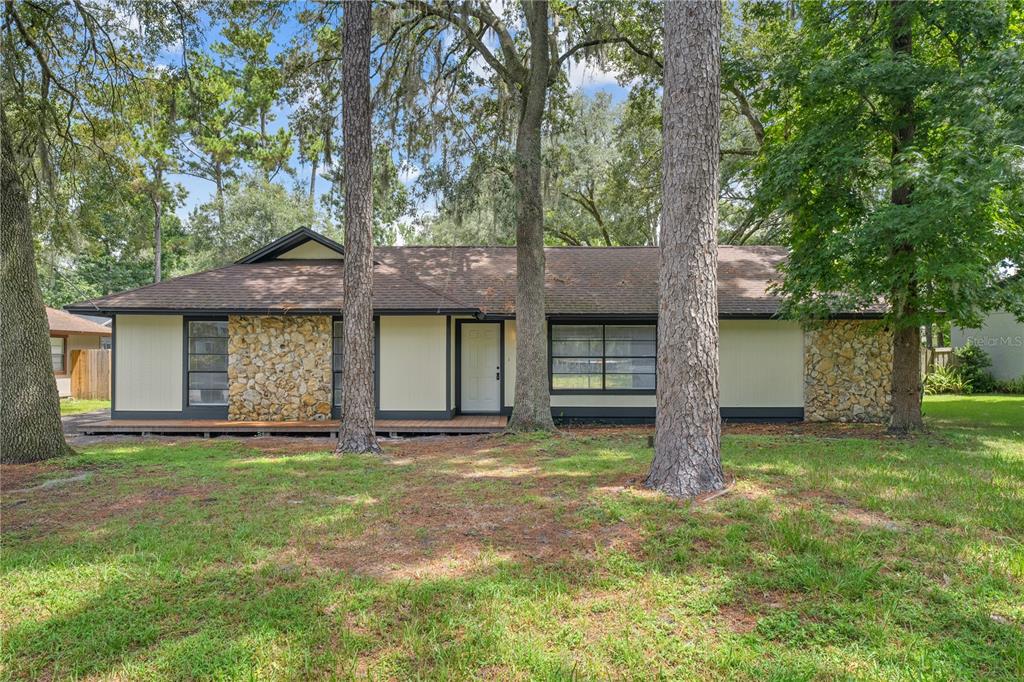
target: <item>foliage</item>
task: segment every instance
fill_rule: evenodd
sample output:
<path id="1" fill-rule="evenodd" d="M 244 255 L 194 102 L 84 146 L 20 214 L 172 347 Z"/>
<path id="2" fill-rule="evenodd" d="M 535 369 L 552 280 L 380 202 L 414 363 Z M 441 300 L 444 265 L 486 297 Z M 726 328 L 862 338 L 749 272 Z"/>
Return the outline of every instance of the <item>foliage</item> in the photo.
<path id="1" fill-rule="evenodd" d="M 996 392 L 1009 394 L 1024 395 L 1024 375 L 1023 375 L 1015 379 L 1003 380 L 995 380 L 993 390 Z"/>
<path id="2" fill-rule="evenodd" d="M 973 322 L 988 309 L 1003 307 L 1024 314 L 1024 297 L 1019 286 L 998 286 L 1007 263 L 1024 263 L 1024 95 L 1021 9 L 1013 3 L 825 3 L 799 3 L 799 30 L 793 31 L 775 70 L 777 89 L 766 123 L 765 153 L 757 164 L 759 198 L 766 210 L 781 210 L 790 219 L 792 252 L 783 289 L 790 315 L 820 317 L 835 309 L 858 309 L 888 298 L 888 316 L 899 328 L 929 323 L 948 317 Z M 889 44 L 894 12 L 906 13 L 913 35 L 913 53 L 896 55 Z M 909 146 L 895 153 L 893 139 L 909 123 L 914 133 Z M 909 204 L 891 200 L 897 187 L 909 191 Z M 911 119 L 901 114 L 897 102 L 913 100 Z"/>
<path id="3" fill-rule="evenodd" d="M 969 341 L 965 346 L 957 348 L 953 351 L 953 361 L 952 365 L 961 376 L 969 388 L 967 392 L 982 393 L 990 392 L 995 386 L 995 382 L 989 370 L 992 364 L 989 354 L 980 347 Z"/>
<path id="4" fill-rule="evenodd" d="M 924 392 L 929 395 L 944 394 L 968 394 L 972 392 L 972 385 L 966 380 L 959 369 L 949 364 L 936 367 L 926 375 L 924 383 Z"/>
<path id="5" fill-rule="evenodd" d="M 339 457 L 305 440 L 263 451 L 251 440 L 103 442 L 57 465 L 34 466 L 22 483 L 5 470 L 5 487 L 24 488 L 86 470 L 90 478 L 53 490 L 5 494 L 0 612 L 5 628 L 0 661 L 7 677 L 186 678 L 327 678 L 352 671 L 373 679 L 648 678 L 654 668 L 666 679 L 829 679 L 856 676 L 875 679 L 1019 679 L 1024 676 L 1020 536 L 1024 526 L 1024 398 L 942 396 L 925 400 L 925 413 L 938 434 L 912 439 L 884 439 L 868 427 L 827 430 L 824 438 L 805 433 L 725 434 L 723 463 L 737 481 L 729 494 L 703 504 L 682 506 L 622 483 L 640 477 L 651 460 L 645 430 L 536 437 L 387 444 L 391 458 Z"/>
<path id="6" fill-rule="evenodd" d="M 302 227 L 311 227 L 314 223 L 315 214 L 305 197 L 257 174 L 245 177 L 230 186 L 224 197 L 224 224 L 219 224 L 217 217 L 218 208 L 216 200 L 202 205 L 194 211 L 189 220 L 190 247 L 192 256 L 188 266 L 190 270 L 211 268 L 227 264 L 255 251 L 277 238 Z M 328 236 L 337 237 L 336 232 Z"/>

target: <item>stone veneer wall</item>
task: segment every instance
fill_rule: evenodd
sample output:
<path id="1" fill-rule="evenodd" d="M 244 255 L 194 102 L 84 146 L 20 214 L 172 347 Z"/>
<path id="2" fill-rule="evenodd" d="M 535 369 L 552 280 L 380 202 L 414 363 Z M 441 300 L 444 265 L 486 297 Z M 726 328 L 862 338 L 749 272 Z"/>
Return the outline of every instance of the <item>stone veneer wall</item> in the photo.
<path id="1" fill-rule="evenodd" d="M 332 382 L 332 321 L 330 316 L 228 316 L 228 386 L 228 420 L 256 420 L 277 421 L 329 419 L 331 414 Z"/>
<path id="2" fill-rule="evenodd" d="M 804 357 L 805 405 L 805 421 L 882 422 L 889 420 L 891 399 L 892 336 L 890 332 L 869 328 L 870 322 L 854 320 L 835 320 L 806 332 Z"/>

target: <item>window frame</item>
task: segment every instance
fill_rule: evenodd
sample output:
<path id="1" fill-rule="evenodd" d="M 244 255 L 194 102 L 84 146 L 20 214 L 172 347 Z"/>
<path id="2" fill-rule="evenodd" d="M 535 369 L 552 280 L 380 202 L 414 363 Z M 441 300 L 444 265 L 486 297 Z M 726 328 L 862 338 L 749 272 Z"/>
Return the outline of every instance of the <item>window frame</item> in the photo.
<path id="1" fill-rule="evenodd" d="M 53 370 L 54 376 L 65 377 L 69 375 L 69 334 L 50 333 L 48 338 L 53 339 L 57 338 L 62 340 L 63 352 L 62 370 Z M 52 359 L 54 355 L 51 348 L 51 369 L 52 367 Z"/>
<path id="2" fill-rule="evenodd" d="M 182 376 L 182 410 L 183 414 L 197 417 L 226 418 L 230 401 L 230 379 L 227 369 L 225 373 L 228 383 L 228 393 L 225 404 L 220 405 L 194 405 L 189 402 L 189 377 L 191 372 L 189 368 L 190 344 L 191 336 L 189 332 L 189 326 L 191 322 L 221 322 L 228 323 L 228 316 L 183 316 L 183 353 Z M 197 373 L 220 373 L 218 372 L 205 372 L 201 370 L 196 370 Z M 225 339 L 230 339 L 230 329 Z M 224 356 L 230 358 L 230 351 Z"/>
<path id="3" fill-rule="evenodd" d="M 626 317 L 622 318 L 553 318 L 548 320 L 547 335 L 548 357 L 548 386 L 550 395 L 654 395 L 656 391 L 656 374 L 658 343 L 657 324 L 656 318 L 637 318 Z M 591 388 L 580 389 L 554 388 L 553 327 L 563 325 L 601 325 L 601 379 L 602 389 Z M 642 356 L 608 356 L 606 347 L 607 341 L 607 326 L 621 326 L 653 326 L 655 330 L 655 388 L 641 389 L 605 388 L 607 381 L 607 361 L 609 357 L 614 359 L 633 358 Z"/>

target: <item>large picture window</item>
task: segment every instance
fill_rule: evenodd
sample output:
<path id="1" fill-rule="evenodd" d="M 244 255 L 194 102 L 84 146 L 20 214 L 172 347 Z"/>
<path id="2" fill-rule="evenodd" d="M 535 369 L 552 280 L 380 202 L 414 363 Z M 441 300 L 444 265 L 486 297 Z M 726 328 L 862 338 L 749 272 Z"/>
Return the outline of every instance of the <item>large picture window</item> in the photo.
<path id="1" fill-rule="evenodd" d="M 228 353 L 228 322 L 219 320 L 190 320 L 187 325 L 188 361 L 187 374 L 189 406 L 227 406 L 228 382 L 227 375 Z"/>
<path id="2" fill-rule="evenodd" d="M 50 337 L 51 362 L 53 372 L 60 374 L 65 373 L 66 369 L 66 338 L 62 337 Z"/>
<path id="3" fill-rule="evenodd" d="M 612 391 L 651 391 L 655 390 L 656 328 L 655 324 L 553 324 L 551 328 L 551 389 L 557 391 L 578 391 L 589 392 Z"/>

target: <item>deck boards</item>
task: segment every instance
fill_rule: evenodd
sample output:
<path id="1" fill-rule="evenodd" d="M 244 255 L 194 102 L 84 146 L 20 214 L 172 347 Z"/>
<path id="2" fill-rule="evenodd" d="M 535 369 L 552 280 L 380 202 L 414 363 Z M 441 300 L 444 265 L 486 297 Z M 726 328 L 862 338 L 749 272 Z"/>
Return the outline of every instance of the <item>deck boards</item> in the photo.
<path id="1" fill-rule="evenodd" d="M 83 434 L 97 435 L 104 434 L 254 434 L 277 434 L 336 435 L 340 426 L 339 420 L 310 421 L 239 421 L 200 419 L 99 419 L 80 424 L 79 431 Z M 407 419 L 393 419 L 375 420 L 375 430 L 379 433 L 414 434 L 471 433 L 501 432 L 507 424 L 507 417 L 498 415 L 460 415 L 447 420 Z"/>

